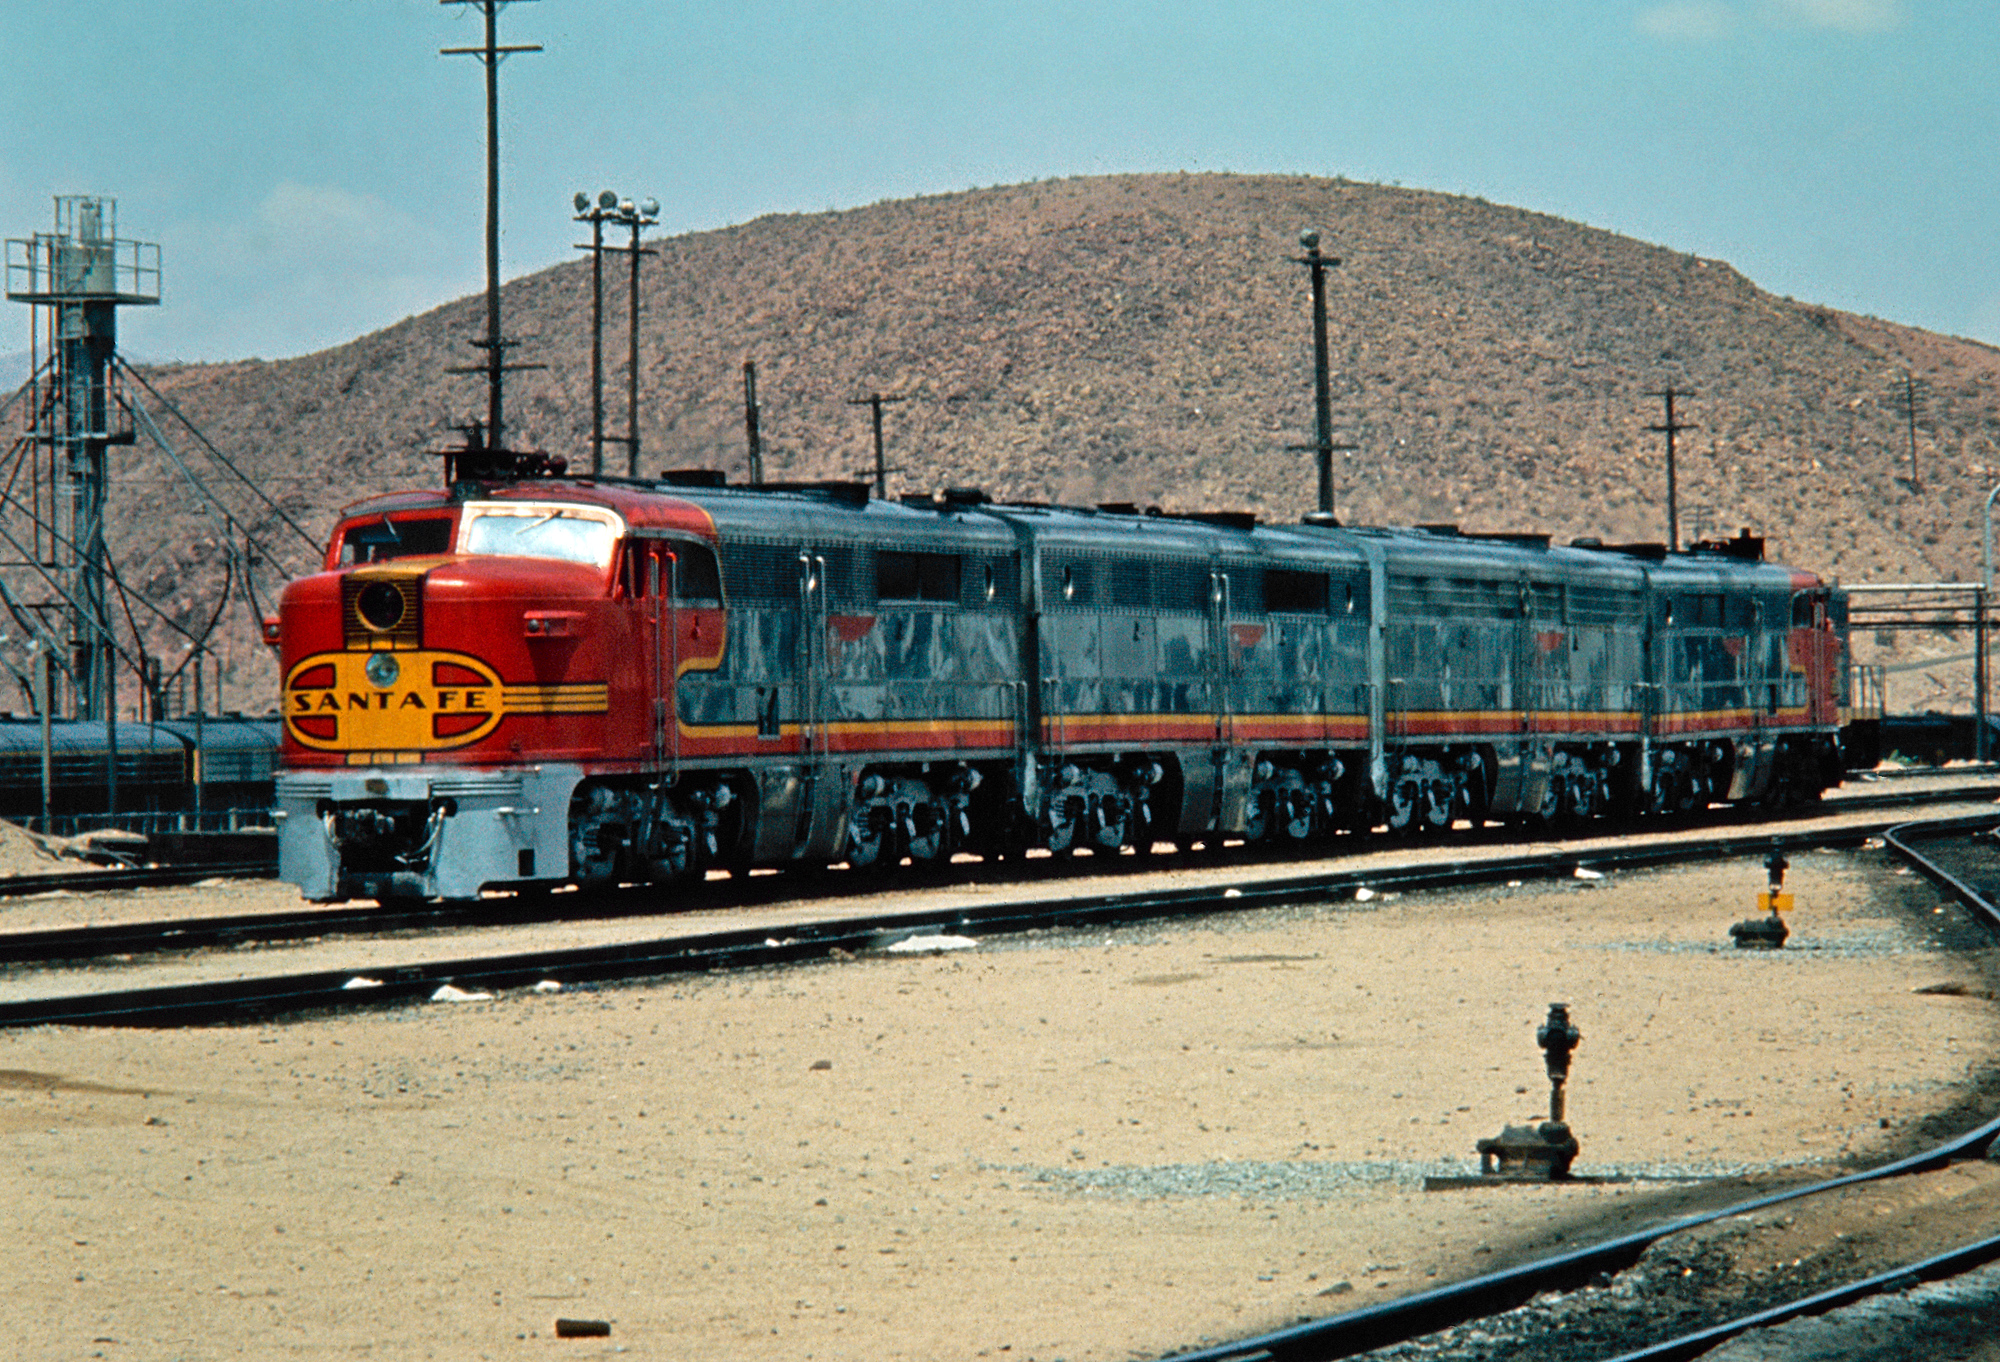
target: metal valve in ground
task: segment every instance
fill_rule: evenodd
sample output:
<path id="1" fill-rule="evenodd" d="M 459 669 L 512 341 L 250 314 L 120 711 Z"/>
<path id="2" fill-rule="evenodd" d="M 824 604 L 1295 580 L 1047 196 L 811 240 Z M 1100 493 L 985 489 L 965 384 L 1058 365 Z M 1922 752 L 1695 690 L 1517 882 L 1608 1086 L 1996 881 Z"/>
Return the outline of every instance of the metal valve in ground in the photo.
<path id="1" fill-rule="evenodd" d="M 1730 934 L 1736 946 L 1742 949 L 1780 949 L 1790 934 L 1782 915 L 1793 907 L 1793 895 L 1783 890 L 1784 877 L 1789 865 L 1780 843 L 1773 840 L 1771 852 L 1764 861 L 1770 886 L 1758 895 L 1758 908 L 1764 915 L 1737 922 L 1730 927 Z"/>
<path id="2" fill-rule="evenodd" d="M 1582 1035 L 1569 1016 L 1567 1003 L 1551 1003 L 1547 1017 L 1536 1033 L 1551 1086 L 1548 1118 L 1537 1124 L 1507 1125 L 1499 1136 L 1478 1141 L 1482 1175 L 1529 1182 L 1565 1179 L 1580 1147 L 1566 1120 L 1565 1088 L 1573 1052 Z"/>

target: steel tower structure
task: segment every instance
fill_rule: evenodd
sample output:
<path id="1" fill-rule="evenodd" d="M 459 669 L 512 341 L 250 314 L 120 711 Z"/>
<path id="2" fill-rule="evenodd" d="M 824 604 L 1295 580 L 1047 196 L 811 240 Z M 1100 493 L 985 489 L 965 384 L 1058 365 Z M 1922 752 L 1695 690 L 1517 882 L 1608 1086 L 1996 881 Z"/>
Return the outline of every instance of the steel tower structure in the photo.
<path id="1" fill-rule="evenodd" d="M 35 501 L 37 529 L 31 560 L 0 565 L 40 568 L 56 599 L 27 603 L 48 636 L 43 641 L 66 652 L 74 718 L 103 720 L 116 712 L 114 643 L 106 593 L 105 516 L 109 447 L 135 443 L 128 409 L 115 389 L 118 307 L 159 304 L 160 260 L 158 245 L 117 238 L 115 200 L 95 196 L 56 196 L 53 232 L 6 241 L 6 296 L 36 308 L 36 351 L 41 351 L 42 318 L 46 312 L 46 352 L 39 354 L 31 387 L 32 423 L 27 434 L 36 451 L 28 495 Z"/>

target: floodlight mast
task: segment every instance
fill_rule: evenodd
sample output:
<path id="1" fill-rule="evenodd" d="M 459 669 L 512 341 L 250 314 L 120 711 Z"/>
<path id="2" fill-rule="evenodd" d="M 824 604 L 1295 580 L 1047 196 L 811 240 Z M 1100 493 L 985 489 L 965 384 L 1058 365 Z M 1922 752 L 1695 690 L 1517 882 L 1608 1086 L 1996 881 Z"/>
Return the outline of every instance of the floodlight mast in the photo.
<path id="1" fill-rule="evenodd" d="M 627 433 L 623 440 L 627 447 L 627 477 L 637 477 L 639 450 L 638 403 L 638 346 L 640 299 L 640 258 L 653 253 L 640 246 L 640 228 L 658 222 L 659 204 L 650 197 L 636 203 L 611 190 L 603 190 L 593 203 L 589 195 L 579 190 L 572 198 L 576 221 L 592 224 L 592 243 L 578 247 L 592 252 L 592 476 L 603 475 L 603 446 L 609 437 L 604 434 L 603 403 L 603 254 L 608 249 L 603 243 L 603 225 L 608 222 L 629 227 L 630 275 L 628 288 Z"/>

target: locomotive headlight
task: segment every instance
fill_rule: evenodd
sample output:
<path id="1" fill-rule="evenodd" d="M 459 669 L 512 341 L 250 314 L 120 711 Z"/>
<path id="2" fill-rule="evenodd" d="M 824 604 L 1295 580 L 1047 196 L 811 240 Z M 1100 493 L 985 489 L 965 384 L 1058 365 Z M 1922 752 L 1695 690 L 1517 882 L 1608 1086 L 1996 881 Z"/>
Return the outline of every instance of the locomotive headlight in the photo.
<path id="1" fill-rule="evenodd" d="M 388 632 L 403 621 L 407 605 L 402 589 L 394 583 L 383 581 L 370 582 L 358 592 L 355 599 L 355 610 L 363 625 L 376 632 Z"/>
<path id="2" fill-rule="evenodd" d="M 400 674 L 400 667 L 395 657 L 387 653 L 375 653 L 369 657 L 364 666 L 364 672 L 370 682 L 378 688 L 387 689 L 393 686 Z"/>

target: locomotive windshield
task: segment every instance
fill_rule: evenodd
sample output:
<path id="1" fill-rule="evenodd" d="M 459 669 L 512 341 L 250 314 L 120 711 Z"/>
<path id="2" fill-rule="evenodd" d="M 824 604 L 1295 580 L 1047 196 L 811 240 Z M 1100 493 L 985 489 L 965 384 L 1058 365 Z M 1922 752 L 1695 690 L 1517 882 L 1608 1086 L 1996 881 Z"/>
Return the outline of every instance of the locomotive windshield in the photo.
<path id="1" fill-rule="evenodd" d="M 396 520 L 384 514 L 379 518 L 350 525 L 342 535 L 339 561 L 343 564 L 368 563 L 403 557 L 442 555 L 450 551 L 453 522 L 449 516 L 426 516 Z"/>
<path id="2" fill-rule="evenodd" d="M 587 507 L 509 505 L 467 507 L 459 545 L 462 553 L 553 559 L 609 568 L 621 528 L 609 514 Z"/>

